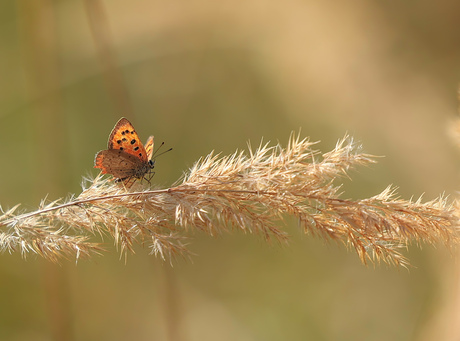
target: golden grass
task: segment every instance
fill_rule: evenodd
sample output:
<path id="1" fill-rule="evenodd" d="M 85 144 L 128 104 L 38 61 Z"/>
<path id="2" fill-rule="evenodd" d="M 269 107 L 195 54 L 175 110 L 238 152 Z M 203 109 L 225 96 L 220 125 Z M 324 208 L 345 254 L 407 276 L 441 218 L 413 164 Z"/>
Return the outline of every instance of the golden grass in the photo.
<path id="1" fill-rule="evenodd" d="M 90 241 L 100 235 L 111 235 L 123 254 L 133 250 L 134 243 L 142 243 L 148 246 L 154 255 L 168 260 L 177 255 L 188 256 L 185 242 L 188 230 L 195 229 L 213 235 L 232 229 L 263 235 L 266 240 L 274 239 L 283 242 L 289 239 L 282 220 L 288 216 L 295 216 L 303 230 L 328 240 L 340 241 L 355 250 L 362 261 L 383 262 L 403 266 L 410 264 L 400 251 L 413 241 L 434 243 L 443 242 L 448 246 L 457 244 L 459 220 L 456 209 L 442 197 L 428 202 L 397 199 L 394 188 L 390 186 L 376 196 L 360 200 L 346 200 L 339 197 L 340 178 L 348 175 L 348 171 L 354 167 L 375 162 L 372 156 L 360 152 L 360 146 L 347 136 L 339 141 L 333 150 L 322 155 L 311 147 L 316 144 L 293 134 L 286 148 L 279 146 L 260 145 L 254 152 L 249 147 L 249 153 L 239 152 L 222 157 L 213 153 L 197 161 L 181 180 L 169 188 L 152 190 L 146 184 L 137 182 L 129 188 L 120 183 L 98 176 L 92 180 L 86 180 L 82 193 L 65 201 L 43 202 L 35 212 L 20 213 L 18 205 L 0 215 L 0 251 L 34 253 L 56 262 L 61 257 L 82 257 L 103 252 L 101 245 Z"/>

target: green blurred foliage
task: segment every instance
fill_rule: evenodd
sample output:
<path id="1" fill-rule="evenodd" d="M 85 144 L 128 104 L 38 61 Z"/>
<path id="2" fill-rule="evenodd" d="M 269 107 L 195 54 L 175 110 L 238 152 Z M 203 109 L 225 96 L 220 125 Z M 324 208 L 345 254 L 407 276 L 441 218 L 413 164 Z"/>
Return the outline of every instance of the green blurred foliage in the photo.
<path id="1" fill-rule="evenodd" d="M 460 4 L 455 1 L 382 2 L 352 1 L 219 1 L 196 0 L 187 2 L 133 1 L 3 1 L 0 5 L 0 143 L 4 146 L 0 180 L 0 203 L 4 209 L 21 202 L 25 209 L 35 208 L 46 195 L 51 200 L 79 192 L 82 176 L 98 174 L 92 167 L 95 153 L 105 148 L 111 128 L 122 115 L 130 119 L 143 139 L 152 134 L 174 150 L 158 158 L 154 183 L 161 188 L 171 185 L 199 158 L 213 150 L 227 154 L 245 148 L 249 139 L 254 147 L 262 140 L 286 143 L 292 130 L 322 142 L 317 147 L 325 153 L 347 132 L 363 143 L 365 152 L 383 156 L 377 165 L 350 173 L 354 181 L 344 180 L 344 197 L 361 198 L 376 195 L 392 182 L 404 198 L 424 194 L 428 201 L 443 192 L 456 196 L 458 185 L 458 152 L 447 132 L 457 114 L 456 90 L 460 74 Z M 409 271 L 378 266 L 365 267 L 343 246 L 302 235 L 293 220 L 286 226 L 293 238 L 289 246 L 268 245 L 258 237 L 237 232 L 214 238 L 191 232 L 192 262 L 177 260 L 173 268 L 150 256 L 142 246 L 124 264 L 108 237 L 103 241 L 109 251 L 104 257 L 80 261 L 76 267 L 71 259 L 56 266 L 30 255 L 26 262 L 17 254 L 0 257 L 0 334 L 2 340 L 403 340 L 455 339 L 458 319 L 457 267 L 444 247 L 411 247 L 406 253 L 416 267 Z M 115 67 L 111 69 L 109 59 L 100 56 L 101 44 L 94 36 L 101 32 L 110 38 L 108 48 Z M 95 15 L 92 28 L 89 13 Z"/>

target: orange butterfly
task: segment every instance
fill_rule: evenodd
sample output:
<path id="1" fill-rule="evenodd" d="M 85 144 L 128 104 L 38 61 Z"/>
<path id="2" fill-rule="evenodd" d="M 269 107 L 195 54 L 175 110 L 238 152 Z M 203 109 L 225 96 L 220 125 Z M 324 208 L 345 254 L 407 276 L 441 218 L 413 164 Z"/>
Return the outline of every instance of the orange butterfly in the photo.
<path id="1" fill-rule="evenodd" d="M 94 168 L 98 168 L 102 170 L 102 174 L 112 174 L 118 181 L 122 181 L 133 178 L 142 179 L 153 169 L 154 163 L 152 160 L 154 141 L 151 135 L 144 146 L 141 143 L 139 137 L 131 123 L 125 118 L 121 118 L 114 127 L 109 137 L 107 150 L 103 150 L 98 153 L 95 158 L 95 164 Z"/>

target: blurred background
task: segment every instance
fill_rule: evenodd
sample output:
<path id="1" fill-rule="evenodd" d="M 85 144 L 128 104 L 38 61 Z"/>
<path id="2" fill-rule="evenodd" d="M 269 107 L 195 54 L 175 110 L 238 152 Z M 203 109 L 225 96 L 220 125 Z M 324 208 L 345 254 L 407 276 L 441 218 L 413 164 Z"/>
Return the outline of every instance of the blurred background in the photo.
<path id="1" fill-rule="evenodd" d="M 375 195 L 391 184 L 398 186 L 401 197 L 433 199 L 443 192 L 456 199 L 459 181 L 459 151 L 450 135 L 458 115 L 457 89 L 460 75 L 460 2 L 454 0 L 405 2 L 277 0 L 216 1 L 24 0 L 0 2 L 0 142 L 3 146 L 0 173 L 0 205 L 6 209 L 20 202 L 26 210 L 34 209 L 46 195 L 51 200 L 80 193 L 82 177 L 99 173 L 93 167 L 94 154 L 105 148 L 111 128 L 122 115 L 130 119 L 144 142 L 150 133 L 174 149 L 156 161 L 155 186 L 168 187 L 200 157 L 214 150 L 227 154 L 262 140 L 286 143 L 292 130 L 317 141 L 319 149 L 326 153 L 347 132 L 363 143 L 365 153 L 384 156 L 376 165 L 355 170 L 344 184 L 344 198 L 360 199 Z M 104 240 L 108 252 L 100 257 L 82 261 L 66 260 L 55 266 L 31 254 L 26 261 L 18 254 L 0 256 L 0 340 L 344 340 L 460 340 L 460 288 L 457 256 L 441 246 L 414 245 L 404 252 L 414 266 L 409 270 L 362 265 L 355 253 L 342 246 L 304 235 L 294 221 L 286 227 L 292 237 L 289 246 L 269 245 L 257 237 L 236 232 L 215 238 L 191 232 L 192 262 L 179 260 L 171 266 L 149 255 L 140 245 L 124 264 L 110 239 Z"/>

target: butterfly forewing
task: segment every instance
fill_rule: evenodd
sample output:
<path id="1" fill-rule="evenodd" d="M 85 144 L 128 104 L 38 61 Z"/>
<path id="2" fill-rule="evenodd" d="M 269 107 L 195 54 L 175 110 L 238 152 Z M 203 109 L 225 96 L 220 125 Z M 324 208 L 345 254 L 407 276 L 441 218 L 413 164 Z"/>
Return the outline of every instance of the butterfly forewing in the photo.
<path id="1" fill-rule="evenodd" d="M 125 118 L 121 118 L 117 123 L 113 129 L 110 135 L 108 143 L 108 149 L 118 149 L 135 156 L 139 158 L 144 162 L 148 162 L 148 157 L 146 151 L 144 147 L 140 141 L 139 137 L 131 123 Z"/>

